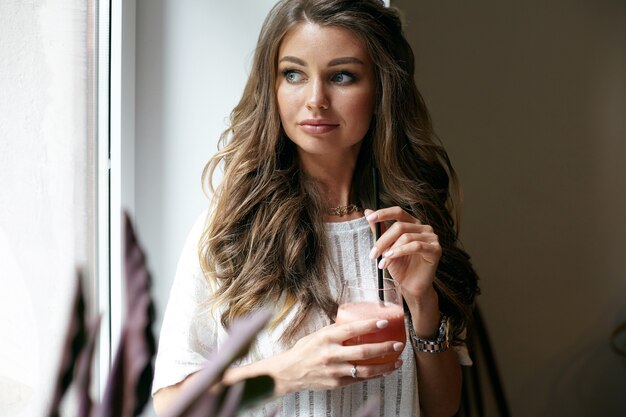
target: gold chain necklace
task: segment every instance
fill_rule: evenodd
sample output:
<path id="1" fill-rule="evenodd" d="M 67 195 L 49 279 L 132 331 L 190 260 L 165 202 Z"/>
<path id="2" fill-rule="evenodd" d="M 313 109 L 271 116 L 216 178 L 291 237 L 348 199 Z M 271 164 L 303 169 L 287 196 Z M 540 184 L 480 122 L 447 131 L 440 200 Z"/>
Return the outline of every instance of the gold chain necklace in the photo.
<path id="1" fill-rule="evenodd" d="M 332 207 L 328 209 L 328 213 L 333 216 L 342 217 L 353 213 L 361 211 L 361 209 L 358 203 L 354 203 L 344 206 Z"/>

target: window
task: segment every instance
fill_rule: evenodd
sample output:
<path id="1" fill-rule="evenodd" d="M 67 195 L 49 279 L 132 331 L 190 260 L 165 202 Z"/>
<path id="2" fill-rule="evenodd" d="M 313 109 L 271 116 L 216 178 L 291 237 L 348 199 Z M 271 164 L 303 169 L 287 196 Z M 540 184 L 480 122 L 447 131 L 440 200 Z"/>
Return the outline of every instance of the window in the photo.
<path id="1" fill-rule="evenodd" d="M 105 312 L 96 371 L 98 381 L 105 377 L 110 354 L 109 305 L 109 210 L 110 205 L 109 168 L 109 2 L 75 0 L 62 2 L 0 2 L 0 60 L 3 64 L 0 73 L 0 186 L 2 190 L 0 211 L 0 415 L 23 416 L 41 415 L 51 397 L 53 381 L 56 374 L 69 311 L 69 299 L 75 284 L 75 270 L 82 268 L 92 316 L 98 311 Z M 97 380 L 94 389 L 100 390 Z"/>

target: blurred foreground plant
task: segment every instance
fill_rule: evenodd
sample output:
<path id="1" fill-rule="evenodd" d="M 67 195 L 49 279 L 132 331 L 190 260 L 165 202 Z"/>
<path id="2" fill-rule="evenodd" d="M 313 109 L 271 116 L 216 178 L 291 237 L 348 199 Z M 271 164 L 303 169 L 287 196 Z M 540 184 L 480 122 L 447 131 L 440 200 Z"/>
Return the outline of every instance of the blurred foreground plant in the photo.
<path id="1" fill-rule="evenodd" d="M 150 276 L 146 267 L 145 256 L 138 242 L 129 217 L 124 214 L 124 253 L 126 296 L 126 311 L 122 332 L 101 403 L 95 405 L 90 396 L 91 370 L 100 318 L 96 317 L 87 323 L 85 302 L 82 285 L 83 279 L 79 271 L 63 350 L 47 417 L 59 417 L 61 404 L 70 386 L 74 383 L 78 404 L 76 417 L 126 417 L 139 415 L 149 400 L 153 373 L 152 360 L 157 349 L 152 329 L 154 321 L 154 308 L 150 293 Z M 228 341 L 208 359 L 207 364 L 193 384 L 185 389 L 178 400 L 168 412 L 168 417 L 184 416 L 188 417 L 233 416 L 239 411 L 270 397 L 274 388 L 273 380 L 267 375 L 245 380 L 231 386 L 218 384 L 224 372 L 234 361 L 247 353 L 256 335 L 267 323 L 271 317 L 269 311 L 260 311 L 233 324 Z"/>

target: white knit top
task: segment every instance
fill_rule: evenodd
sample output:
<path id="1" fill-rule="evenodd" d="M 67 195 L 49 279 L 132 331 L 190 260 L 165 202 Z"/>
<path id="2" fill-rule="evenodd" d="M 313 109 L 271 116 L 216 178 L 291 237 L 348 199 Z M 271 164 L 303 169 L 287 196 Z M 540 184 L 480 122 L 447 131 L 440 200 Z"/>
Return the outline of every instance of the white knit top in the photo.
<path id="1" fill-rule="evenodd" d="M 210 352 L 220 347 L 228 336 L 219 322 L 219 315 L 211 316 L 207 308 L 211 298 L 211 292 L 200 267 L 197 246 L 205 224 L 206 212 L 196 222 L 188 237 L 179 261 L 161 329 L 152 394 L 162 388 L 176 384 L 203 367 Z M 291 417 L 297 416 L 350 417 L 369 399 L 376 397 L 380 400 L 380 416 L 419 416 L 415 357 L 411 344 L 407 344 L 401 356 L 403 364 L 399 369 L 386 377 L 360 382 L 337 389 L 322 391 L 301 391 L 282 396 L 245 414 L 245 416 L 265 416 L 277 408 L 278 416 Z M 326 224 L 329 240 L 332 268 L 336 272 L 327 277 L 333 295 L 337 296 L 342 281 L 349 278 L 362 278 L 376 280 L 376 263 L 368 258 L 374 241 L 369 224 L 363 217 L 352 221 Z M 257 336 L 257 341 L 247 356 L 237 364 L 242 365 L 280 353 L 288 348 L 278 341 L 283 330 L 296 313 L 294 307 L 283 323 L 273 330 L 264 330 Z M 301 330 L 303 336 L 329 324 L 329 320 L 323 313 L 311 317 Z M 467 363 L 469 359 L 466 349 L 457 349 L 461 363 Z"/>

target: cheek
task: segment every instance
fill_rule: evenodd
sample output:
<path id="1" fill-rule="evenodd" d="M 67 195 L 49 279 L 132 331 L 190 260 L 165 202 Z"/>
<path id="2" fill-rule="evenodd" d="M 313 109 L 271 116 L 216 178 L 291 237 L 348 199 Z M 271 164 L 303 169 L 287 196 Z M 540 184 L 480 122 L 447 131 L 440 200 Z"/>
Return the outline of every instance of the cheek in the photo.
<path id="1" fill-rule="evenodd" d="M 278 111 L 281 125 L 284 131 L 288 138 L 294 137 L 294 127 L 295 121 L 297 117 L 296 107 L 292 95 L 287 94 L 279 89 L 276 94 L 276 98 L 278 107 Z"/>
<path id="2" fill-rule="evenodd" d="M 360 124 L 366 124 L 368 129 L 372 118 L 375 105 L 373 95 L 369 93 L 363 93 L 348 102 L 349 107 L 349 111 Z"/>
<path id="3" fill-rule="evenodd" d="M 286 94 L 283 89 L 279 88 L 276 93 L 276 97 L 278 106 L 279 114 L 282 121 L 284 125 L 292 113 L 294 108 L 293 103 L 293 98 L 290 94 Z"/>

